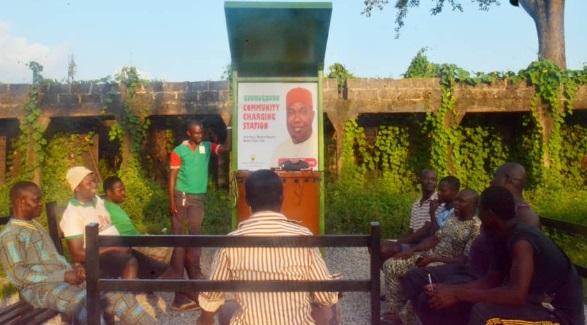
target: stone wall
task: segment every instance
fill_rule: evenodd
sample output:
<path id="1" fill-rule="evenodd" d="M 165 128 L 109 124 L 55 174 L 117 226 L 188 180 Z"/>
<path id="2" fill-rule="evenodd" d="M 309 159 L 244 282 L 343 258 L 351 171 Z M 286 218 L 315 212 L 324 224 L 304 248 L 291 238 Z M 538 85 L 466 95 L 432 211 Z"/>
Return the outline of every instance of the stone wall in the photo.
<path id="1" fill-rule="evenodd" d="M 342 118 L 351 117 L 364 113 L 423 113 L 438 106 L 440 99 L 440 87 L 437 79 L 354 79 L 348 81 L 347 95 L 339 94 L 336 80 L 329 79 L 324 81 L 324 110 L 330 115 L 347 115 Z M 136 96 L 151 102 L 151 115 L 175 115 L 214 114 L 224 111 L 230 111 L 228 83 L 224 81 L 206 81 L 202 82 L 153 82 L 141 89 Z M 114 84 L 85 84 L 75 85 L 53 84 L 44 86 L 41 90 L 41 105 L 44 117 L 89 116 L 117 115 L 121 101 L 120 89 Z M 456 86 L 457 110 L 464 113 L 471 112 L 520 112 L 529 111 L 530 101 L 534 94 L 534 89 L 523 84 L 513 85 L 505 80 L 492 85 Z M 17 84 L 0 84 L 0 119 L 21 118 L 31 85 Z M 587 85 L 578 89 L 574 109 L 587 109 Z M 113 102 L 107 110 L 106 106 L 108 101 Z"/>
<path id="2" fill-rule="evenodd" d="M 341 91 L 335 79 L 326 79 L 323 84 L 324 110 L 334 129 L 336 135 L 342 134 L 344 122 L 363 114 L 424 113 L 439 107 L 441 92 L 438 79 L 428 78 L 424 79 L 353 79 L 348 81 L 347 88 Z M 196 82 L 152 82 L 140 89 L 136 95 L 138 100 L 150 109 L 150 116 L 173 116 L 218 114 L 222 112 L 231 112 L 229 89 L 227 81 L 198 81 Z M 79 83 L 74 85 L 60 84 L 44 85 L 41 89 L 40 104 L 42 111 L 40 122 L 46 129 L 51 123 L 51 119 L 64 117 L 99 118 L 110 120 L 120 118 L 123 89 L 116 84 Z M 475 86 L 459 85 L 455 89 L 457 115 L 452 119 L 457 125 L 466 113 L 487 113 L 526 112 L 530 110 L 534 89 L 521 83 L 515 85 L 507 81 L 501 81 L 491 85 L 479 85 Z M 0 84 L 0 128 L 7 128 L 5 122 L 22 120 L 31 85 L 21 84 Z M 7 134 L 7 130 L 0 130 L 0 183 L 4 182 L 8 142 L 15 134 Z M 576 110 L 587 110 L 587 86 L 583 86 L 578 89 L 574 106 Z M 342 137 L 337 135 L 337 147 L 340 150 Z"/>

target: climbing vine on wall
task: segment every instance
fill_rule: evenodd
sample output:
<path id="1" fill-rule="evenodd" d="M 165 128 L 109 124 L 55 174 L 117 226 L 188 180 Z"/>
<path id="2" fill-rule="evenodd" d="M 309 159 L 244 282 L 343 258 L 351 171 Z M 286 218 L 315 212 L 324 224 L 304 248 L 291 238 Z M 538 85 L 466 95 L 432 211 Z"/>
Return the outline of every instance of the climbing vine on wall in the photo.
<path id="1" fill-rule="evenodd" d="M 46 202 L 55 201 L 62 203 L 67 201 L 72 195 L 71 190 L 65 180 L 66 173 L 69 168 L 77 165 L 83 164 L 83 155 L 90 151 L 90 147 L 93 143 L 94 132 L 91 132 L 85 135 L 73 134 L 59 134 L 54 136 L 48 141 L 46 158 L 43 165 L 42 174 L 42 186 Z"/>
<path id="2" fill-rule="evenodd" d="M 152 179 L 145 172 L 145 161 L 142 154 L 150 122 L 146 117 L 150 108 L 151 102 L 137 95 L 140 89 L 144 87 L 145 81 L 141 79 L 135 67 L 123 67 L 116 78 L 122 93 L 122 115 L 120 121 L 110 128 L 108 136 L 110 141 L 118 141 L 120 144 L 122 160 L 118 174 L 125 184 L 128 193 L 132 193 L 123 204 L 123 206 L 139 230 L 152 232 L 156 233 L 160 231 L 161 220 L 167 213 L 166 209 L 167 205 L 165 191 Z"/>
<path id="3" fill-rule="evenodd" d="M 365 168 L 357 163 L 356 155 L 356 151 L 360 152 L 361 150 L 365 153 L 366 140 L 364 140 L 364 129 L 358 126 L 357 120 L 348 120 L 344 126 L 344 131 L 341 158 L 341 171 L 339 177 L 339 181 L 346 186 L 359 189 L 363 186 L 365 172 Z M 359 146 L 358 151 L 356 148 L 357 144 Z M 360 147 L 362 143 L 363 148 Z"/>
<path id="4" fill-rule="evenodd" d="M 471 73 L 454 65 L 448 64 L 435 64 L 428 61 L 424 50 L 420 50 L 412 61 L 405 75 L 407 78 L 438 77 L 441 88 L 441 99 L 439 108 L 430 108 L 426 118 L 425 131 L 431 139 L 431 154 L 430 165 L 442 175 L 455 174 L 471 181 L 471 186 L 478 187 L 484 182 L 481 171 L 477 172 L 461 166 L 471 165 L 462 153 L 474 148 L 469 142 L 474 142 L 485 136 L 478 130 L 474 132 L 460 130 L 455 109 L 456 100 L 454 96 L 454 89 L 458 84 L 477 85 L 482 83 L 491 84 L 500 80 L 515 84 L 525 81 L 530 86 L 534 87 L 536 92 L 531 105 L 531 114 L 524 119 L 522 126 L 530 130 L 524 140 L 524 147 L 528 156 L 529 172 L 532 180 L 538 185 L 560 186 L 562 181 L 560 152 L 563 141 L 561 129 L 567 115 L 571 113 L 574 99 L 578 86 L 587 84 L 587 66 L 582 70 L 568 70 L 562 71 L 554 64 L 544 59 L 531 63 L 528 68 L 516 73 L 511 72 Z M 487 159 L 502 160 L 506 156 L 496 140 L 492 141 L 494 150 L 498 150 L 498 157 L 487 156 Z M 485 168 L 489 168 L 494 163 L 484 163 Z M 551 117 L 552 123 L 543 123 Z M 480 158 L 476 158 L 477 164 L 481 164 Z M 471 173 L 479 174 L 474 177 Z M 480 154 L 486 156 L 481 150 Z"/>
<path id="5" fill-rule="evenodd" d="M 14 180 L 27 179 L 33 179 L 33 174 L 35 170 L 39 170 L 43 162 L 44 156 L 44 147 L 47 142 L 43 136 L 44 128 L 40 121 L 41 115 L 41 109 L 39 105 L 40 87 L 43 81 L 41 73 L 43 69 L 42 65 L 33 61 L 28 64 L 29 69 L 33 72 L 33 82 L 29 93 L 29 97 L 24 109 L 24 114 L 23 118 L 20 122 L 20 134 L 15 143 L 15 151 L 11 157 L 11 161 L 12 168 L 18 171 L 14 176 Z"/>

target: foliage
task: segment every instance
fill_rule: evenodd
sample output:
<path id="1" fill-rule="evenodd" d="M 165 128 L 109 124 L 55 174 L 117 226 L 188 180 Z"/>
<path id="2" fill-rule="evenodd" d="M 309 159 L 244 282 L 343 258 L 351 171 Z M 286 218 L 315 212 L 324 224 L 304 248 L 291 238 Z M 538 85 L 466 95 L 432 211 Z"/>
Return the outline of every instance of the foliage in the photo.
<path id="1" fill-rule="evenodd" d="M 410 188 L 406 189 L 402 192 L 390 189 L 387 183 L 381 179 L 369 177 L 364 182 L 369 185 L 357 190 L 344 185 L 344 183 L 335 181 L 327 183 L 326 209 L 325 213 L 326 229 L 327 233 L 367 233 L 370 221 L 380 221 L 384 238 L 395 238 L 407 229 L 409 222 L 409 213 L 411 204 L 418 194 Z"/>
<path id="2" fill-rule="evenodd" d="M 572 125 L 564 125 L 561 129 L 561 137 L 563 140 L 561 144 L 560 154 L 561 164 L 561 177 L 565 186 L 571 188 L 580 188 L 584 186 L 587 179 L 587 127 L 577 124 Z"/>
<path id="3" fill-rule="evenodd" d="M 395 29 L 397 39 L 399 36 L 399 32 L 404 25 L 409 8 L 418 7 L 420 6 L 420 0 L 395 0 L 395 4 L 394 6 L 397 10 L 395 21 L 396 26 Z M 464 11 L 459 0 L 436 0 L 430 11 L 432 15 L 436 15 L 442 12 L 445 4 L 449 5 L 453 11 Z M 365 7 L 363 12 L 366 16 L 370 16 L 375 8 L 382 10 L 384 6 L 388 4 L 390 0 L 364 0 Z M 498 0 L 472 0 L 477 3 L 479 10 L 486 11 L 489 9 L 491 5 L 498 4 Z"/>
<path id="4" fill-rule="evenodd" d="M 475 158 L 474 166 L 482 165 L 485 167 L 471 170 L 472 162 L 464 161 L 463 150 L 475 150 L 486 159 L 503 160 L 508 157 L 497 139 L 489 142 L 499 156 L 487 155 L 481 148 L 490 149 L 486 146 L 479 146 L 488 143 L 487 134 L 463 130 L 459 126 L 459 114 L 455 109 L 456 100 L 454 96 L 454 88 L 458 85 L 477 85 L 483 83 L 492 84 L 500 80 L 516 84 L 522 82 L 534 87 L 536 92 L 532 101 L 531 114 L 524 121 L 523 126 L 530 130 L 524 140 L 523 146 L 527 153 L 530 178 L 535 185 L 559 189 L 562 183 L 561 170 L 561 147 L 563 142 L 561 131 L 565 116 L 571 113 L 574 98 L 578 86 L 587 84 L 587 69 L 573 71 L 569 70 L 562 71 L 554 64 L 546 60 L 541 60 L 531 63 L 528 68 L 516 74 L 512 72 L 499 73 L 499 72 L 473 74 L 453 64 L 435 64 L 430 62 L 422 48 L 412 61 L 405 75 L 410 78 L 423 77 L 438 77 L 441 88 L 441 100 L 439 109 L 432 109 L 427 113 L 425 129 L 431 141 L 431 165 L 441 175 L 455 174 L 465 180 L 470 179 L 472 188 L 481 188 L 486 181 L 482 170 L 488 171 L 494 163 L 482 163 L 480 156 Z M 543 123 L 544 117 L 540 114 L 552 119 L 552 124 L 547 131 Z M 473 146 L 466 143 L 472 141 L 478 144 Z M 477 176 L 466 175 L 477 173 Z M 459 148 L 464 146 L 470 149 Z M 463 141 L 467 136 L 469 140 Z"/>
<path id="5" fill-rule="evenodd" d="M 430 62 L 425 54 L 428 49 L 427 48 L 423 48 L 418 51 L 416 55 L 412 60 L 404 76 L 406 78 L 431 78 L 437 76 L 438 65 Z"/>
<path id="6" fill-rule="evenodd" d="M 63 205 L 72 196 L 72 192 L 65 180 L 65 176 L 68 169 L 72 167 L 83 163 L 83 154 L 87 153 L 92 144 L 93 132 L 84 136 L 76 134 L 60 134 L 56 135 L 50 139 L 47 148 L 47 155 L 42 170 L 42 186 L 45 202 L 55 201 Z"/>
<path id="7" fill-rule="evenodd" d="M 232 219 L 231 209 L 232 205 L 230 196 L 228 192 L 219 190 L 211 186 L 207 194 L 205 204 L 205 217 L 203 223 L 203 233 L 210 234 L 226 234 L 231 231 L 231 217 Z"/>
<path id="8" fill-rule="evenodd" d="M 41 74 L 43 68 L 39 63 L 32 61 L 28 65 L 33 74 L 33 81 L 27 102 L 24 111 L 24 116 L 20 124 L 20 134 L 15 143 L 15 152 L 11 157 L 11 165 L 18 171 L 18 175 L 15 175 L 15 180 L 33 179 L 33 175 L 42 165 L 44 157 L 44 152 L 43 147 L 47 144 L 46 140 L 43 136 L 44 128 L 40 121 L 41 111 L 39 104 L 39 88 L 43 82 L 43 78 Z"/>
<path id="9" fill-rule="evenodd" d="M 403 191 L 407 187 L 411 187 L 410 180 L 413 176 L 408 168 L 409 144 L 408 136 L 408 131 L 406 127 L 388 126 L 381 126 L 378 131 L 374 146 L 373 159 L 376 165 L 382 174 L 382 180 L 385 188 L 399 192 Z"/>
<path id="10" fill-rule="evenodd" d="M 355 146 L 359 146 L 359 151 L 367 149 L 361 149 L 361 144 L 366 144 L 364 137 L 364 129 L 359 127 L 355 120 L 348 120 L 344 126 L 343 143 L 341 157 L 341 169 L 338 180 L 345 188 L 359 190 L 363 185 L 365 172 L 365 168 L 357 164 L 355 152 Z"/>
<path id="11" fill-rule="evenodd" d="M 110 141 L 119 141 L 121 150 L 122 162 L 118 174 L 124 183 L 128 192 L 131 193 L 122 205 L 135 224 L 138 230 L 153 233 L 160 233 L 162 229 L 167 227 L 167 196 L 165 190 L 145 173 L 143 154 L 144 143 L 149 126 L 149 121 L 146 117 L 149 110 L 148 104 L 139 100 L 137 93 L 144 85 L 145 81 L 141 79 L 135 67 L 123 67 L 116 77 L 123 91 L 122 118 L 120 124 L 113 124 L 108 134 Z"/>
<path id="12" fill-rule="evenodd" d="M 502 164 L 508 160 L 508 149 L 505 145 L 503 138 L 491 127 L 476 125 L 478 126 L 463 126 L 458 128 L 457 143 L 454 149 L 454 154 L 456 165 L 456 175 L 460 180 L 463 188 L 470 188 L 480 192 L 489 185 L 492 173 Z"/>
<path id="13" fill-rule="evenodd" d="M 329 69 L 328 78 L 333 78 L 337 80 L 338 92 L 340 94 L 342 94 L 344 90 L 347 86 L 347 80 L 355 78 L 355 76 L 349 71 L 347 69 L 343 64 L 339 63 L 335 63 L 331 65 L 330 64 Z"/>

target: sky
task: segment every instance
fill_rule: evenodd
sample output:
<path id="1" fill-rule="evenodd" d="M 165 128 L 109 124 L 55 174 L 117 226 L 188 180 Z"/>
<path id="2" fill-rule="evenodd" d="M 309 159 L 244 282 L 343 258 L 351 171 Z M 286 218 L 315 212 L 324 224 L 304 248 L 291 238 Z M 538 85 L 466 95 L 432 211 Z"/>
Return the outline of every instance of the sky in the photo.
<path id="1" fill-rule="evenodd" d="M 0 83 L 31 83 L 32 76 L 26 65 L 31 59 L 44 65 L 43 77 L 61 80 L 66 79 L 68 60 L 72 55 L 77 65 L 76 80 L 92 80 L 115 74 L 122 66 L 135 65 L 144 78 L 168 81 L 191 81 L 220 80 L 230 60 L 229 48 L 223 7 L 224 0 L 169 0 L 165 1 L 109 0 L 94 1 L 72 0 L 0 0 Z M 492 7 L 489 12 L 480 12 L 470 0 L 462 0 L 464 13 L 447 10 L 436 16 L 429 15 L 432 1 L 422 0 L 422 6 L 410 10 L 399 38 L 395 40 L 394 21 L 396 12 L 392 4 L 385 7 L 383 11 L 375 10 L 370 18 L 362 15 L 363 0 L 333 0 L 333 9 L 325 59 L 325 67 L 339 61 L 358 77 L 400 78 L 419 49 L 426 48 L 429 59 L 436 63 L 454 63 L 470 71 L 517 71 L 524 68 L 537 57 L 538 43 L 534 23 L 522 8 L 511 6 L 508 0 L 501 0 L 501 5 Z M 587 21 L 584 17 L 587 12 L 587 0 L 566 0 L 565 26 L 567 62 L 568 68 L 580 69 L 587 64 Z"/>

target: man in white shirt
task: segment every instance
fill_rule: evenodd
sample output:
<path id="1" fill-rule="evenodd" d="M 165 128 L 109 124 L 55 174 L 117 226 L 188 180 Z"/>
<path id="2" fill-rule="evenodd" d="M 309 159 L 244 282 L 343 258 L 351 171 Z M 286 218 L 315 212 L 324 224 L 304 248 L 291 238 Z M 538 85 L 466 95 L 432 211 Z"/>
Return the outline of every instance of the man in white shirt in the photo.
<path id="1" fill-rule="evenodd" d="M 104 205 L 104 201 L 96 195 L 97 191 L 96 175 L 90 170 L 82 166 L 77 166 L 69 169 L 66 175 L 66 179 L 73 192 L 73 196 L 68 203 L 60 223 L 60 227 L 67 242 L 72 261 L 81 264 L 85 264 L 85 226 L 91 223 L 99 223 L 99 235 L 119 235 L 118 231 L 111 221 L 110 215 Z M 101 276 L 130 279 L 136 278 L 138 267 L 137 260 L 132 256 L 130 247 L 104 247 L 99 250 Z"/>
<path id="2" fill-rule="evenodd" d="M 287 92 L 286 99 L 287 127 L 290 138 L 278 146 L 275 151 L 271 163 L 271 167 L 280 167 L 286 162 L 297 163 L 302 160 L 307 163 L 309 168 L 313 169 L 317 169 L 318 143 L 316 132 L 313 132 L 313 128 L 315 112 L 313 108 L 313 102 L 311 93 L 307 88 L 296 87 Z"/>

